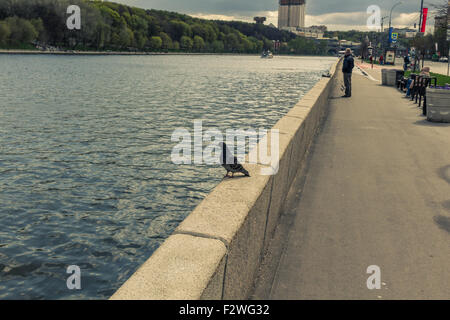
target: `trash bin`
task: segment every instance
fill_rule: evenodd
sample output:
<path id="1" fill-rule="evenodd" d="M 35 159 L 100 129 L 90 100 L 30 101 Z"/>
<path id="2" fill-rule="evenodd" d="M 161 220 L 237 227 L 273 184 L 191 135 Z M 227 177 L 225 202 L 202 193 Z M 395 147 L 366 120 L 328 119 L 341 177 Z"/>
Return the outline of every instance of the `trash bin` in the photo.
<path id="1" fill-rule="evenodd" d="M 428 102 L 427 111 L 427 120 L 435 122 L 443 122 L 450 123 L 450 90 L 446 89 L 427 89 L 427 98 Z"/>
<path id="2" fill-rule="evenodd" d="M 382 85 L 387 85 L 387 73 L 388 69 L 382 69 Z"/>
<path id="3" fill-rule="evenodd" d="M 386 85 L 389 86 L 395 86 L 396 84 L 397 75 L 397 71 L 394 69 L 388 69 L 386 73 Z"/>

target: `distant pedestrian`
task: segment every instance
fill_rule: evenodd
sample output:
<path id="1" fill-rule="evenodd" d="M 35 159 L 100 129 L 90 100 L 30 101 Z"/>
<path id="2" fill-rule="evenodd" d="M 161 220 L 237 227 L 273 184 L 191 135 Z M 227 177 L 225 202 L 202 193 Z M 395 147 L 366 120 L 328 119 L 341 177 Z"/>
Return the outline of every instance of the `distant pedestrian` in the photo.
<path id="1" fill-rule="evenodd" d="M 410 59 L 408 55 L 405 55 L 404 60 L 404 71 L 407 71 L 409 67 L 410 61 Z"/>
<path id="2" fill-rule="evenodd" d="M 379 61 L 380 65 L 383 65 L 384 63 L 384 59 L 383 55 L 380 55 Z"/>
<path id="3" fill-rule="evenodd" d="M 352 80 L 352 71 L 354 67 L 354 60 L 352 54 L 351 48 L 347 48 L 345 52 L 342 71 L 344 76 L 345 94 L 346 95 L 342 96 L 346 98 L 351 97 L 352 89 L 351 78 Z"/>

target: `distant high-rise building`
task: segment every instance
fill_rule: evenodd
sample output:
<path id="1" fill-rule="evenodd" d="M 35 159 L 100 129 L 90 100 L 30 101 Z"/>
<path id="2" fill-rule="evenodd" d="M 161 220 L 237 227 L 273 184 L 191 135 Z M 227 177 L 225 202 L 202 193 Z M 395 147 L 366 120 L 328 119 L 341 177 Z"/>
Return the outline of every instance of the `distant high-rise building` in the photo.
<path id="1" fill-rule="evenodd" d="M 306 2 L 306 0 L 279 0 L 278 27 L 280 29 L 285 29 L 301 27 L 301 28 L 305 27 Z"/>
<path id="2" fill-rule="evenodd" d="M 446 16 L 436 16 L 435 19 L 435 27 L 434 31 L 435 33 L 440 29 L 446 29 L 447 27 L 447 23 L 448 17 Z"/>

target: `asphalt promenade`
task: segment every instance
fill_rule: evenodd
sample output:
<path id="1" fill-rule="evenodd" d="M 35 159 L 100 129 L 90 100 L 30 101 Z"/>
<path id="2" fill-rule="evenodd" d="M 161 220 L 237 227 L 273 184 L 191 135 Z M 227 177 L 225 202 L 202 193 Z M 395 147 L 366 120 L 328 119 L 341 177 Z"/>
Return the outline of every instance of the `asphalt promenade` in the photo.
<path id="1" fill-rule="evenodd" d="M 335 88 L 330 103 L 330 111 L 321 132 L 315 141 L 303 185 L 291 209 L 293 214 L 288 230 L 287 241 L 283 247 L 274 278 L 266 295 L 255 295 L 259 299 L 450 299 L 450 124 L 440 124 L 427 122 L 417 105 L 406 99 L 394 88 L 381 86 L 379 74 L 381 69 L 371 70 L 364 76 L 359 66 L 353 77 L 353 97 L 349 99 L 341 98 L 340 84 Z M 369 290 L 367 286 L 367 267 L 377 265 L 381 271 L 381 289 Z"/>

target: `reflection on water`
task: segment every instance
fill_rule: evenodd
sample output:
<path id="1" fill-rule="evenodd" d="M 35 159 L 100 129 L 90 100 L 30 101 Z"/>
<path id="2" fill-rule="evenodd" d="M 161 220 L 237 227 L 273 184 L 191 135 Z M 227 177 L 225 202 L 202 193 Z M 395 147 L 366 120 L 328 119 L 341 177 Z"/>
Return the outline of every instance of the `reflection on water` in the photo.
<path id="1" fill-rule="evenodd" d="M 186 216 L 224 176 L 221 167 L 179 165 L 171 164 L 171 134 L 177 128 L 187 128 L 192 132 L 193 120 L 203 120 L 203 128 L 271 128 L 319 79 L 336 59 L 330 58 L 280 57 L 267 61 L 255 56 L 172 56 L 114 57 L 12 56 L 0 57 L 0 205 L 0 299 L 107 299 L 152 253 Z M 77 264 L 82 269 L 82 291 L 69 291 L 66 286 L 66 267 Z"/>

